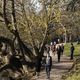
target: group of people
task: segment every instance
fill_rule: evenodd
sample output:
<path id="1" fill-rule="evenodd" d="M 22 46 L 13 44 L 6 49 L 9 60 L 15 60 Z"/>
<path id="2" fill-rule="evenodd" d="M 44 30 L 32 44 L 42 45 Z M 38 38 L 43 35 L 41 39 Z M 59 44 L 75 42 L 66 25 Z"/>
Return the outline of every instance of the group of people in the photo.
<path id="1" fill-rule="evenodd" d="M 47 48 L 51 48 L 49 50 L 50 55 L 53 56 L 56 54 L 57 54 L 58 60 L 59 63 L 60 61 L 61 55 L 63 55 L 64 49 L 64 45 L 62 44 L 56 44 L 58 45 L 54 44 L 52 45 L 51 45 Z"/>
<path id="2" fill-rule="evenodd" d="M 52 65 L 52 57 L 50 53 L 51 50 L 54 56 L 56 51 L 56 53 L 58 58 L 58 62 L 60 62 L 61 55 L 63 55 L 64 50 L 64 46 L 65 45 L 61 44 L 56 47 L 56 45 L 54 45 L 46 46 L 47 50 L 46 48 L 46 56 L 43 56 L 42 58 L 38 56 L 37 55 L 35 64 L 36 74 L 37 78 L 39 75 L 40 69 L 41 71 L 41 67 L 42 65 L 45 69 L 48 80 L 50 77 L 50 73 Z M 72 61 L 73 57 L 74 49 L 75 49 L 73 44 L 71 42 L 71 48 L 70 49 L 71 53 L 70 58 Z"/>
<path id="3" fill-rule="evenodd" d="M 56 44 L 53 44 L 53 45 L 52 44 L 48 48 L 50 48 L 50 49 L 48 49 L 50 54 L 53 56 L 54 56 L 55 54 L 57 54 L 58 62 L 60 62 L 61 55 L 63 55 L 64 52 L 64 44 L 62 43 L 61 44 L 57 44 L 57 45 Z M 74 54 L 75 47 L 74 46 L 73 43 L 71 43 L 71 47 L 70 47 L 70 60 L 73 60 L 73 54 Z M 54 54 L 54 55 L 53 55 Z"/>

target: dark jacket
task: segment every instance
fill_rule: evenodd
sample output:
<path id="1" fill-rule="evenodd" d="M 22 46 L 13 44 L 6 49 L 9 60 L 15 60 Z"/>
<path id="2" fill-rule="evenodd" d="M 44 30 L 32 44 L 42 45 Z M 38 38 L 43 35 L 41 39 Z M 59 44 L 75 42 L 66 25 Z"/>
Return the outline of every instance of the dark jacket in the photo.
<path id="1" fill-rule="evenodd" d="M 60 55 L 62 51 L 61 46 L 60 45 L 57 49 L 57 54 Z"/>
<path id="2" fill-rule="evenodd" d="M 72 53 L 75 49 L 74 46 L 71 46 L 71 51 Z"/>
<path id="3" fill-rule="evenodd" d="M 37 57 L 35 63 L 35 68 L 36 72 L 40 72 L 41 66 L 41 58 Z"/>

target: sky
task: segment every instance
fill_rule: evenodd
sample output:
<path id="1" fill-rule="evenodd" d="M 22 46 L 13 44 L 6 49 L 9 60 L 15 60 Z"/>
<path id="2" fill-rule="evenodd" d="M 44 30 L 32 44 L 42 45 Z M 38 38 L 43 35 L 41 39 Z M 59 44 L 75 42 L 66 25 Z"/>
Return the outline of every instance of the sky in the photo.
<path id="1" fill-rule="evenodd" d="M 31 3 L 33 4 L 33 8 L 34 7 L 36 12 L 39 12 L 42 8 L 42 7 L 41 3 L 37 0 L 32 0 Z"/>

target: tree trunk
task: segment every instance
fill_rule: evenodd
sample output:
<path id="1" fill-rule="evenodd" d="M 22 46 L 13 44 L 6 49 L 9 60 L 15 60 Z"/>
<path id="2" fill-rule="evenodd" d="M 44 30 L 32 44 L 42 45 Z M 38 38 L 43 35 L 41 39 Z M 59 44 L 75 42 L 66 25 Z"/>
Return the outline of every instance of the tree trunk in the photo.
<path id="1" fill-rule="evenodd" d="M 5 24 L 8 29 L 13 35 L 15 37 L 14 41 L 14 43 L 16 39 L 18 46 L 19 44 L 19 48 L 22 54 L 22 55 L 24 59 L 24 52 L 30 59 L 34 57 L 34 56 L 30 49 L 26 48 L 28 47 L 26 46 L 25 45 L 20 38 L 17 28 L 17 25 L 15 13 L 14 0 L 11 0 L 12 4 L 11 3 L 12 7 L 12 12 L 11 16 L 12 18 L 12 22 L 9 21 L 6 14 L 7 14 L 6 10 L 6 6 L 7 2 L 6 0 L 1 1 L 3 2 L 2 7 L 3 5 L 3 13 Z M 10 23 L 12 26 L 12 30 L 9 28 L 10 26 L 9 27 Z"/>

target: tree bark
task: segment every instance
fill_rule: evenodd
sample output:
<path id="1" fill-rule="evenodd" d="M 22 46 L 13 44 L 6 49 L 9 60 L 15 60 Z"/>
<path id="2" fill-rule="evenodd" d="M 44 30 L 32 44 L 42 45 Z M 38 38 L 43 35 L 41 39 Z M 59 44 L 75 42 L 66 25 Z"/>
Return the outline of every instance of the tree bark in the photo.
<path id="1" fill-rule="evenodd" d="M 17 24 L 15 12 L 14 0 L 11 0 L 12 4 L 11 3 L 12 7 L 12 12 L 11 16 L 12 18 L 12 22 L 9 21 L 7 17 L 6 7 L 7 1 L 8 0 L 3 0 L 2 3 L 3 1 L 2 7 L 3 5 L 3 13 L 5 24 L 8 29 L 13 35 L 15 37 L 14 41 L 14 43 L 16 39 L 19 46 L 19 48 L 22 54 L 22 55 L 24 59 L 25 54 L 31 59 L 34 55 L 33 54 L 29 48 L 27 48 L 27 47 L 23 42 L 20 37 L 17 29 Z M 8 27 L 11 27 L 8 25 L 12 25 L 12 30 Z"/>

